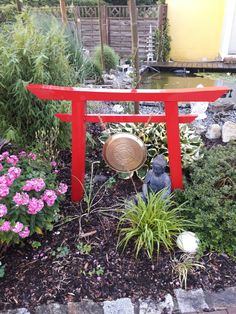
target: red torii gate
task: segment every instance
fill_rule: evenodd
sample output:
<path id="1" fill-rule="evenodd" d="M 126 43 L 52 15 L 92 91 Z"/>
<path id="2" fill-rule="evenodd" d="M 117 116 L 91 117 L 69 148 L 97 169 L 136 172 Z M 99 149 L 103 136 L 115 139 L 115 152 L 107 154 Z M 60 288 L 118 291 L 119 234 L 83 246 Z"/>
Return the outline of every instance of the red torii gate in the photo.
<path id="1" fill-rule="evenodd" d="M 131 90 L 111 89 L 91 89 L 45 85 L 29 84 L 26 88 L 36 96 L 41 99 L 48 100 L 70 100 L 72 103 L 72 114 L 58 113 L 54 116 L 65 122 L 72 122 L 72 201 L 79 201 L 83 198 L 84 190 L 85 162 L 86 146 L 86 122 L 98 123 L 102 121 L 116 123 L 120 122 L 147 123 L 156 123 L 165 122 L 166 124 L 170 172 L 171 181 L 173 189 L 183 189 L 182 175 L 181 153 L 179 127 L 179 123 L 190 123 L 198 116 L 194 115 L 178 115 L 178 102 L 187 102 L 192 101 L 197 102 L 202 101 L 213 102 L 228 91 L 228 87 L 216 87 L 183 89 L 157 90 L 135 89 Z M 97 114 L 87 114 L 86 107 L 88 100 L 101 101 L 164 101 L 165 114 L 161 115 L 121 114 L 117 115 Z"/>

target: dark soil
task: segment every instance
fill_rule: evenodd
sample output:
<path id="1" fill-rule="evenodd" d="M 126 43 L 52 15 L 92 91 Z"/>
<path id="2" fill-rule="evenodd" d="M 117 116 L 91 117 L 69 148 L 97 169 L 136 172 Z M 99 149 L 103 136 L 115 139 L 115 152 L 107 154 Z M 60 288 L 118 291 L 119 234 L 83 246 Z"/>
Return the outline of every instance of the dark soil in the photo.
<path id="1" fill-rule="evenodd" d="M 126 297 L 130 297 L 134 300 L 150 297 L 157 300 L 162 299 L 167 292 L 173 294 L 173 289 L 180 287 L 178 276 L 173 270 L 173 259 L 180 257 L 181 253 L 177 250 L 170 254 L 162 250 L 159 258 L 155 257 L 151 262 L 143 251 L 137 260 L 134 256 L 131 245 L 122 253 L 117 247 L 117 218 L 116 205 L 125 197 L 135 194 L 135 188 L 140 191 L 142 183 L 136 178 L 132 181 L 121 181 L 117 177 L 114 185 L 108 186 L 98 193 L 97 197 L 98 203 L 87 215 L 85 203 L 77 204 L 70 202 L 70 190 L 66 199 L 61 205 L 61 218 L 52 232 L 46 233 L 42 236 L 36 236 L 26 241 L 24 246 L 15 246 L 8 249 L 1 261 L 6 265 L 4 278 L 0 282 L 0 310 L 19 307 L 25 307 L 31 309 L 40 304 L 45 304 L 53 302 L 66 303 L 70 301 L 78 301 L 87 298 L 97 301 Z M 220 290 L 236 284 L 236 263 L 226 255 L 219 255 L 214 252 L 203 256 L 200 260 L 206 269 L 198 269 L 188 275 L 188 288 L 200 288 L 214 290 Z M 63 151 L 60 156 L 61 167 L 58 179 L 70 185 L 70 151 Z M 98 175 L 103 174 L 108 178 L 115 174 L 101 164 L 97 169 Z M 93 149 L 88 157 L 90 164 L 94 160 L 101 160 L 100 150 Z M 79 242 L 92 245 L 91 251 L 87 254 L 76 247 Z M 41 247 L 37 249 L 32 248 L 33 241 L 41 241 Z M 99 211 L 110 207 L 114 208 L 107 212 Z M 96 183 L 94 191 L 98 190 L 101 183 Z M 100 130 L 94 129 L 94 135 Z M 62 248 L 61 253 L 56 249 Z"/>

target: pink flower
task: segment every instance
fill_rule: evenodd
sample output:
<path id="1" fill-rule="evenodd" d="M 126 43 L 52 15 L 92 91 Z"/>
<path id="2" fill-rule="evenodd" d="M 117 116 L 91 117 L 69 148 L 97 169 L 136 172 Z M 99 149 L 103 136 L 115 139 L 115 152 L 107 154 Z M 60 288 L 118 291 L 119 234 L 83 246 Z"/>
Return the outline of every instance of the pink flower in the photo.
<path id="1" fill-rule="evenodd" d="M 23 187 L 22 188 L 23 191 L 30 191 L 34 189 L 34 186 L 32 180 L 27 180 Z"/>
<path id="2" fill-rule="evenodd" d="M 28 154 L 28 157 L 32 159 L 32 160 L 36 160 L 37 157 L 35 153 L 31 152 Z"/>
<path id="3" fill-rule="evenodd" d="M 6 215 L 8 210 L 7 211 L 7 206 L 3 204 L 0 204 L 0 217 L 2 217 Z"/>
<path id="4" fill-rule="evenodd" d="M 9 156 L 9 152 L 6 152 L 2 153 L 2 156 L 4 159 Z"/>
<path id="5" fill-rule="evenodd" d="M 57 162 L 53 160 L 54 161 L 50 162 L 50 164 L 52 167 L 56 167 L 57 166 Z"/>
<path id="6" fill-rule="evenodd" d="M 30 232 L 29 228 L 27 227 L 25 227 L 23 231 L 19 232 L 19 236 L 22 238 L 25 238 L 29 236 Z"/>
<path id="7" fill-rule="evenodd" d="M 57 188 L 56 192 L 58 195 L 65 194 L 67 191 L 68 190 L 68 186 L 65 184 L 64 183 L 60 183 L 58 189 Z"/>
<path id="8" fill-rule="evenodd" d="M 0 196 L 1 198 L 5 197 L 9 194 L 9 190 L 8 186 L 7 186 L 4 184 L 0 184 Z"/>
<path id="9" fill-rule="evenodd" d="M 45 183 L 43 179 L 41 178 L 37 179 L 35 179 L 34 184 L 34 188 L 36 192 L 38 192 L 42 190 L 45 186 Z"/>
<path id="10" fill-rule="evenodd" d="M 12 228 L 11 229 L 14 233 L 18 233 L 22 231 L 24 227 L 24 225 L 20 222 L 16 222 L 15 226 Z"/>
<path id="11" fill-rule="evenodd" d="M 7 176 L 9 176 L 7 177 L 14 180 L 16 179 L 20 176 L 21 172 L 21 169 L 18 167 L 10 167 L 8 170 Z"/>
<path id="12" fill-rule="evenodd" d="M 29 195 L 27 193 L 21 192 L 23 193 L 16 193 L 14 197 L 13 198 L 14 202 L 19 206 L 23 205 L 27 205 L 29 202 Z"/>
<path id="13" fill-rule="evenodd" d="M 30 215 L 34 215 L 36 214 L 40 211 L 41 211 L 44 206 L 44 204 L 43 200 L 34 198 L 33 198 L 29 200 L 27 213 L 32 214 Z"/>
<path id="14" fill-rule="evenodd" d="M 0 162 L 4 160 L 4 158 L 1 153 L 0 158 Z"/>
<path id="15" fill-rule="evenodd" d="M 0 176 L 0 185 L 3 184 L 3 185 L 7 185 L 7 179 L 6 175 L 2 175 L 4 176 Z"/>
<path id="16" fill-rule="evenodd" d="M 7 232 L 11 230 L 11 225 L 9 221 L 5 221 L 0 227 L 0 231 Z"/>
<path id="17" fill-rule="evenodd" d="M 11 164 L 15 166 L 19 160 L 17 156 L 16 155 L 12 155 L 6 158 L 7 163 Z"/>
<path id="18" fill-rule="evenodd" d="M 18 156 L 21 158 L 23 158 L 27 156 L 27 153 L 24 151 L 20 151 L 22 152 L 19 152 Z"/>
<path id="19" fill-rule="evenodd" d="M 3 167 L 1 163 L 0 164 L 0 171 L 4 170 L 3 169 Z"/>
<path id="20" fill-rule="evenodd" d="M 35 179 L 27 180 L 25 184 L 22 188 L 23 191 L 28 191 L 35 190 L 37 192 L 41 191 L 45 186 L 45 183 L 43 179 L 41 178 L 37 179 Z"/>
<path id="21" fill-rule="evenodd" d="M 44 193 L 43 198 L 42 198 L 49 207 L 53 206 L 57 197 L 56 193 L 52 190 L 46 190 Z"/>
<path id="22" fill-rule="evenodd" d="M 58 171 L 57 169 L 53 171 L 53 173 L 58 174 L 59 173 L 59 169 Z"/>

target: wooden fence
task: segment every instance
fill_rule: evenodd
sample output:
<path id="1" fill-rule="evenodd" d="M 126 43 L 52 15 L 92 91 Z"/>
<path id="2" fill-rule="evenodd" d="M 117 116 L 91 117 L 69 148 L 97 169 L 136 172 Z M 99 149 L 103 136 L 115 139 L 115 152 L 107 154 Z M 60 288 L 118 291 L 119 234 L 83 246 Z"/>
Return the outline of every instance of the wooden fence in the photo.
<path id="1" fill-rule="evenodd" d="M 127 57 L 131 56 L 131 32 L 129 14 L 128 6 L 102 6 L 100 12 L 98 7 L 77 6 L 74 10 L 77 22 L 77 26 L 83 46 L 91 52 L 100 42 L 99 17 L 100 14 L 102 28 L 103 40 L 104 43 L 110 46 L 122 57 Z M 153 31 L 160 29 L 165 23 L 167 15 L 167 5 L 159 5 L 157 6 L 138 6 L 138 25 L 139 47 L 139 55 L 141 59 L 146 59 L 147 51 L 147 39 L 149 34 L 150 26 L 151 24 Z"/>

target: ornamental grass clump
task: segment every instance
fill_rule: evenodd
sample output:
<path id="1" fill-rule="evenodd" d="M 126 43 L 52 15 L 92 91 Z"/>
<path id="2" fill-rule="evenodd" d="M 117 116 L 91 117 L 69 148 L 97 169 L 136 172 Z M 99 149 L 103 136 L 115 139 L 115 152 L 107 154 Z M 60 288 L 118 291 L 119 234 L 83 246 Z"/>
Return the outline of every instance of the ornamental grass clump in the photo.
<path id="1" fill-rule="evenodd" d="M 119 58 L 118 54 L 114 51 L 114 49 L 106 45 L 104 45 L 103 48 L 103 56 L 104 66 L 104 70 L 108 72 L 112 69 L 116 69 L 117 66 L 119 62 Z M 101 52 L 101 47 L 99 46 L 97 47 L 96 48 L 94 54 L 94 60 L 97 65 L 101 68 L 102 68 L 102 64 L 101 57 L 102 59 Z"/>
<path id="2" fill-rule="evenodd" d="M 5 152 L 0 155 L 0 245 L 18 243 L 22 239 L 26 238 L 35 233 L 43 234 L 43 230 L 51 230 L 53 226 L 53 222 L 57 219 L 57 215 L 59 210 L 59 204 L 67 190 L 67 185 L 56 181 L 56 172 L 50 165 L 46 165 L 44 161 L 39 160 L 34 153 L 21 152 L 17 155 L 10 155 L 9 152 Z M 55 162 L 51 164 L 55 167 Z"/>
<path id="3" fill-rule="evenodd" d="M 136 258 L 142 248 L 146 251 L 149 258 L 152 258 L 155 251 L 159 255 L 161 246 L 169 251 L 174 247 L 174 239 L 180 232 L 184 230 L 184 227 L 190 224 L 188 221 L 183 219 L 181 215 L 183 210 L 182 206 L 176 207 L 175 203 L 172 200 L 173 195 L 171 195 L 166 198 L 163 197 L 164 190 L 157 193 L 150 193 L 146 203 L 139 194 L 136 201 L 129 201 L 126 205 L 120 218 L 118 227 L 120 230 L 118 245 L 123 247 L 125 249 L 129 242 L 134 241 L 134 249 Z"/>

